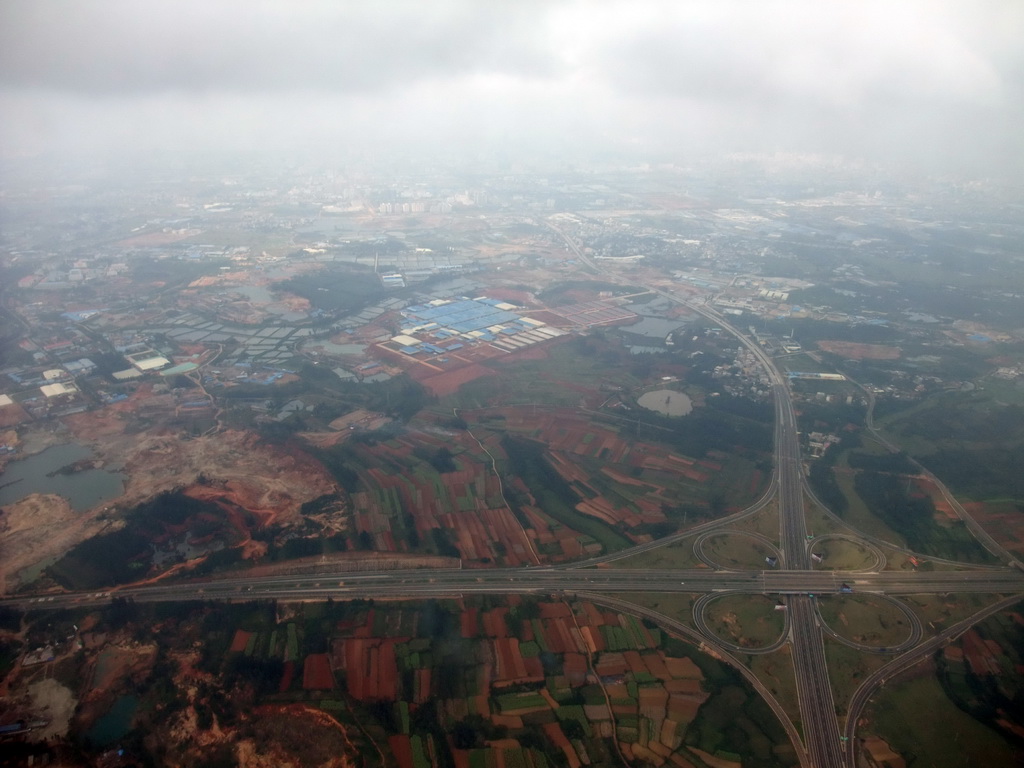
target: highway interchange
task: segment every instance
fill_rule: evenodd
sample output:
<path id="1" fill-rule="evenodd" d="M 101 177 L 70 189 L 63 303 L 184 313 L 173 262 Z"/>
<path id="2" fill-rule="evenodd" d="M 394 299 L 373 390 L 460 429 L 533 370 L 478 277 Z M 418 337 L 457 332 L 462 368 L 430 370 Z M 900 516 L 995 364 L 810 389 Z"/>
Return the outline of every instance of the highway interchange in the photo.
<path id="1" fill-rule="evenodd" d="M 860 708 L 849 712 L 846 735 L 840 734 L 824 651 L 823 634 L 813 597 L 809 594 L 793 594 L 787 599 L 788 627 L 804 734 L 803 764 L 819 768 L 852 768 L 856 765 L 855 748 L 850 735 L 855 729 Z M 784 376 L 759 344 L 745 335 L 708 306 L 683 302 L 692 309 L 725 329 L 754 354 L 770 377 L 776 409 L 776 470 L 773 484 L 778 496 L 781 547 L 785 567 L 797 574 L 811 570 L 810 551 L 805 524 L 804 503 L 805 481 L 799 444 L 799 432 L 790 392 Z M 947 498 L 952 500 L 956 512 L 988 550 L 1009 565 L 1014 559 L 978 525 L 940 482 L 929 474 Z M 597 271 L 607 273 L 584 253 L 570 236 L 553 227 L 580 259 Z M 653 291 L 673 301 L 681 301 L 670 293 L 657 289 Z M 903 663 L 900 657 L 882 670 Z M 1009 591 L 1021 592 L 1020 587 Z"/>
<path id="2" fill-rule="evenodd" d="M 345 599 L 368 598 L 416 599 L 477 594 L 552 594 L 582 597 L 647 617 L 702 644 L 737 667 L 774 710 L 796 747 L 804 768 L 855 768 L 857 721 L 873 692 L 886 680 L 912 666 L 979 621 L 1024 596 L 1024 571 L 1009 567 L 908 572 L 883 570 L 840 572 L 813 570 L 804 512 L 805 485 L 796 416 L 786 381 L 764 350 L 709 307 L 687 305 L 730 332 L 757 357 L 771 377 L 776 409 L 776 471 L 768 491 L 758 502 L 740 513 L 620 552 L 569 565 L 477 570 L 417 570 L 355 573 L 348 571 L 312 575 L 220 578 L 194 582 L 164 583 L 99 592 L 22 595 L 0 600 L 0 604 L 29 610 L 75 608 L 106 604 L 115 596 L 140 602 Z M 1009 596 L 974 616 L 923 642 L 921 624 L 908 610 L 909 638 L 890 649 L 867 649 L 892 654 L 895 658 L 866 679 L 855 693 L 848 708 L 844 732 L 840 732 L 824 651 L 824 634 L 836 635 L 821 622 L 814 595 L 838 593 L 844 583 L 855 591 L 883 595 L 977 593 Z M 785 709 L 735 655 L 752 653 L 751 649 L 731 645 L 712 633 L 704 621 L 704 607 L 718 595 L 761 594 L 773 596 L 786 605 L 786 629 L 776 644 L 752 652 L 769 652 L 790 643 L 797 685 L 803 741 Z M 727 526 L 764 508 L 773 498 L 778 501 L 781 547 L 779 569 L 750 571 L 703 568 L 646 570 L 596 567 Z M 695 630 L 674 619 L 615 597 L 614 593 L 700 593 L 694 607 Z M 1007 564 L 1012 558 L 985 534 L 981 542 Z M 555 230 L 585 263 L 602 273 L 568 236 Z M 678 302 L 674 295 L 655 289 L 656 293 Z M 888 543 L 865 537 L 871 545 Z M 959 504 L 957 514 L 970 518 Z"/>

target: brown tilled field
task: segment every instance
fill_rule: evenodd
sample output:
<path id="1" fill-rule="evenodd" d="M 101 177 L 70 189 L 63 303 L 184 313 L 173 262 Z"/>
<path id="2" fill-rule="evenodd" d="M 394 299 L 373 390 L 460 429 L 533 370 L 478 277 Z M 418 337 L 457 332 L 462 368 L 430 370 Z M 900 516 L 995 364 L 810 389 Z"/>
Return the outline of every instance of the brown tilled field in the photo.
<path id="1" fill-rule="evenodd" d="M 482 377 L 496 375 L 493 370 L 482 365 L 473 363 L 463 367 L 426 377 L 420 378 L 416 375 L 420 382 L 436 396 L 441 397 L 453 394 L 464 384 Z"/>
<path id="2" fill-rule="evenodd" d="M 311 654 L 306 657 L 303 667 L 303 690 L 331 690 L 334 686 L 334 677 L 331 667 L 329 654 L 324 653 L 319 654 Z"/>

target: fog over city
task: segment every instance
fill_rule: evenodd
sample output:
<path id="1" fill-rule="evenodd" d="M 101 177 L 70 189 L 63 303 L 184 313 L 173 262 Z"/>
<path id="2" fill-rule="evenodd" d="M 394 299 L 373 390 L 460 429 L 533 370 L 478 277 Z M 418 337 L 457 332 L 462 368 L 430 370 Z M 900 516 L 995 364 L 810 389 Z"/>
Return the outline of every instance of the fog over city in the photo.
<path id="1" fill-rule="evenodd" d="M 75 153 L 221 149 L 322 151 L 497 152 L 512 157 L 582 159 L 607 153 L 656 160 L 724 153 L 815 153 L 923 170 L 971 175 L 1013 175 L 1023 164 L 1021 121 L 1024 90 L 1024 5 L 1018 2 L 734 2 L 499 2 L 444 0 L 429 3 L 241 2 L 75 2 L 8 0 L 0 9 L 0 137 L 5 157 L 24 157 L 55 150 Z"/>

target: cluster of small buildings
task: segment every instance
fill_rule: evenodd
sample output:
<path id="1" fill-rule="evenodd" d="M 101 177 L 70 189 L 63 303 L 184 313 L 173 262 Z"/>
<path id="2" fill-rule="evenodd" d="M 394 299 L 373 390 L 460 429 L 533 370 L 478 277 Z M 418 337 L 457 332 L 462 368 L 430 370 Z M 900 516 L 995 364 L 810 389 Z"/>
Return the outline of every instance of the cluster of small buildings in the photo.
<path id="1" fill-rule="evenodd" d="M 49 290 L 60 290 L 70 288 L 83 283 L 95 280 L 108 280 L 122 275 L 128 271 L 128 266 L 121 260 L 107 258 L 92 257 L 85 259 L 79 259 L 54 269 L 42 265 L 32 273 L 21 278 L 18 283 L 18 287 L 24 289 Z"/>
<path id="2" fill-rule="evenodd" d="M 67 366 L 59 368 L 42 366 L 29 368 L 13 367 L 3 371 L 4 376 L 12 385 L 11 394 L 0 394 L 0 408 L 12 407 L 4 422 L 18 423 L 29 418 L 41 419 L 51 415 L 66 415 L 85 410 L 87 402 L 73 380 L 75 376 L 90 373 L 95 367 L 91 360 L 83 358 L 73 362 L 70 371 Z"/>
<path id="3" fill-rule="evenodd" d="M 821 457 L 828 449 L 833 444 L 840 442 L 840 438 L 836 435 L 818 432 L 811 432 L 807 435 L 808 441 L 808 445 L 811 457 L 816 458 Z"/>
<path id="4" fill-rule="evenodd" d="M 756 400 L 765 400 L 770 397 L 771 385 L 767 372 L 751 352 L 744 347 L 740 347 L 732 364 L 715 366 L 712 373 L 712 377 L 722 381 L 724 390 L 733 396 L 746 396 Z"/>
<path id="5" fill-rule="evenodd" d="M 377 212 L 382 215 L 423 213 L 446 214 L 451 213 L 453 209 L 452 203 L 448 201 L 435 201 L 418 200 L 411 202 L 385 202 L 377 205 Z"/>

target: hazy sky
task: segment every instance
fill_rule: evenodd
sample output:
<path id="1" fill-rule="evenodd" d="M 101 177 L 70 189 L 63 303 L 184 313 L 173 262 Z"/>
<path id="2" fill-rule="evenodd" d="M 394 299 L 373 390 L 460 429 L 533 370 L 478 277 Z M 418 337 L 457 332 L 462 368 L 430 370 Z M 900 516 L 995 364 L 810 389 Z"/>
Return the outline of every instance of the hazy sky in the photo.
<path id="1" fill-rule="evenodd" d="M 1024 1 L 780 0 L 649 0 L 569 2 L 529 0 L 304 1 L 138 0 L 0 0 L 0 139 L 4 155 L 30 154 L 57 148 L 89 153 L 96 150 L 344 148 L 360 150 L 503 149 L 511 155 L 632 151 L 641 159 L 684 158 L 708 152 L 816 152 L 883 161 L 907 159 L 920 166 L 979 174 L 1024 169 Z"/>

